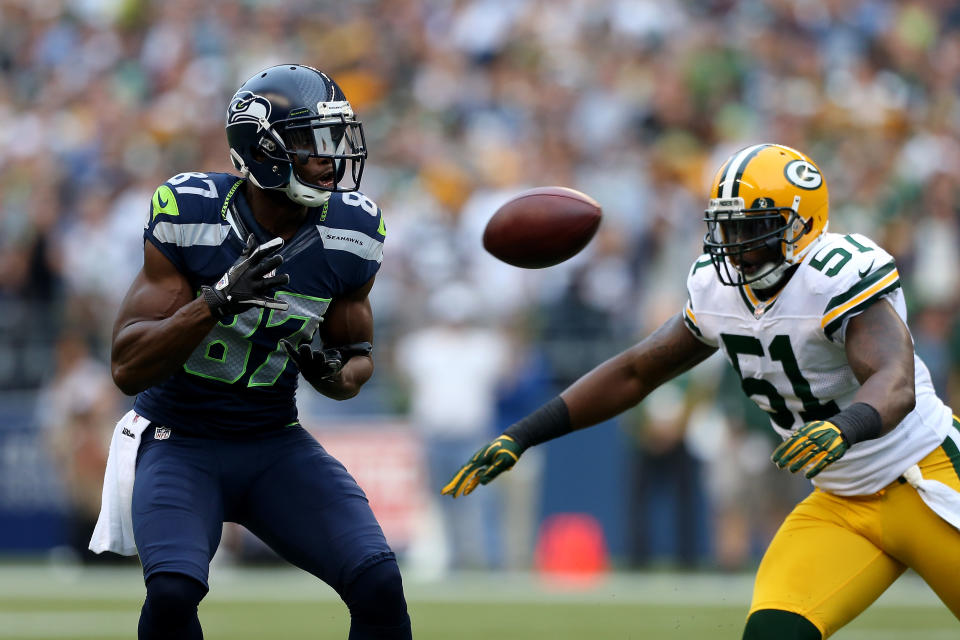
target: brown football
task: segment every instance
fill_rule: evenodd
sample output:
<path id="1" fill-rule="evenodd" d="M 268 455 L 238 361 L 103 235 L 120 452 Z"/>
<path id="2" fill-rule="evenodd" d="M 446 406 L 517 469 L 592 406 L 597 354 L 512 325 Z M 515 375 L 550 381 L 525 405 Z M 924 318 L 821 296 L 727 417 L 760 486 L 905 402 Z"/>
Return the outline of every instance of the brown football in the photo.
<path id="1" fill-rule="evenodd" d="M 503 204 L 488 221 L 483 236 L 483 246 L 491 254 L 504 262 L 519 267 L 533 269 L 552 266 L 571 258 L 585 247 L 596 233 L 602 218 L 601 207 L 593 198 L 579 191 L 565 187 L 547 186 L 524 191 Z"/>

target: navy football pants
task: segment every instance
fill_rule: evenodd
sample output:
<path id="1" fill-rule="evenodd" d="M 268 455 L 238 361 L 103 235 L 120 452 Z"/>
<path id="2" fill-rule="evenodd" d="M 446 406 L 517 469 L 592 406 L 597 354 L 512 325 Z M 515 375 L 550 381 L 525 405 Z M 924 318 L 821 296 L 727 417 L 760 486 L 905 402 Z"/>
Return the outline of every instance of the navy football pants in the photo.
<path id="1" fill-rule="evenodd" d="M 370 566 L 394 557 L 361 489 L 338 460 L 329 455 L 311 435 L 298 426 L 237 440 L 225 440 L 194 437 L 173 431 L 168 439 L 156 440 L 152 424 L 144 433 L 138 456 L 133 498 L 133 520 L 135 537 L 146 580 L 158 572 L 184 573 L 207 586 L 209 564 L 219 544 L 224 521 L 241 523 L 290 563 L 320 578 L 343 596 L 353 580 Z"/>

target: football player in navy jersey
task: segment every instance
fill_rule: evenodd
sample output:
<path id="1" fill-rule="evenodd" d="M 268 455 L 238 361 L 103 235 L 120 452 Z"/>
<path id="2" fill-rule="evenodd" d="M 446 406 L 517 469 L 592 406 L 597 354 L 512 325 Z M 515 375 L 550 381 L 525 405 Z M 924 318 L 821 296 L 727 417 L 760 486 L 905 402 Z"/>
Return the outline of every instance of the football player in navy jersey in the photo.
<path id="1" fill-rule="evenodd" d="M 201 639 L 197 606 L 208 590 L 208 570 L 226 520 L 242 524 L 284 558 L 335 588 L 352 615 L 349 639 L 412 637 L 398 565 L 363 492 L 345 468 L 299 425 L 294 399 L 299 373 L 319 392 L 334 399 L 351 399 L 372 375 L 373 320 L 368 296 L 381 262 L 385 229 L 379 208 L 358 190 L 367 153 L 362 127 L 340 87 L 323 72 L 303 65 L 281 65 L 259 72 L 242 85 L 228 105 L 226 128 L 231 157 L 239 175 L 186 172 L 170 178 L 154 193 L 144 235 L 144 264 L 123 301 L 113 330 L 112 369 L 115 382 L 126 394 L 138 394 L 133 409 L 118 426 L 119 437 L 139 437 L 132 494 L 132 535 L 143 566 L 147 594 L 139 622 L 139 639 Z M 315 333 L 322 341 L 322 349 L 311 346 Z"/>

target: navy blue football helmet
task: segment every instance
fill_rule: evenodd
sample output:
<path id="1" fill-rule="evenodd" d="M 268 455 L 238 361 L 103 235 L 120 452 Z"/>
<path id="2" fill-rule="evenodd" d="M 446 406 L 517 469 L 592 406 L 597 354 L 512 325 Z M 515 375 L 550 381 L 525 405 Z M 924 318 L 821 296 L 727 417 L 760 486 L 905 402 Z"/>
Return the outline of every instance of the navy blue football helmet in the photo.
<path id="1" fill-rule="evenodd" d="M 288 64 L 268 68 L 254 75 L 241 86 L 231 100 L 227 111 L 226 132 L 232 161 L 237 170 L 258 187 L 283 191 L 291 200 L 309 207 L 322 206 L 333 192 L 357 191 L 367 155 L 363 130 L 341 88 L 326 74 L 309 66 Z M 330 158 L 335 172 L 332 184 L 307 181 L 294 170 L 294 163 L 306 164 L 310 158 Z"/>

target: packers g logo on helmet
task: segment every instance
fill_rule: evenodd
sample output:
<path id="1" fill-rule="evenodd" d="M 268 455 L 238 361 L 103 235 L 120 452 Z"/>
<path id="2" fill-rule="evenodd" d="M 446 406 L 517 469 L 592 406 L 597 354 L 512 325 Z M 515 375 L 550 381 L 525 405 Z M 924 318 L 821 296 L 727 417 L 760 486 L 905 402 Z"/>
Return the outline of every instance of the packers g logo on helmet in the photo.
<path id="1" fill-rule="evenodd" d="M 726 160 L 714 178 L 704 220 L 707 224 L 707 232 L 704 237 L 704 252 L 710 256 L 721 282 L 726 285 L 739 286 L 750 284 L 759 289 L 770 288 L 780 281 L 790 266 L 801 263 L 815 242 L 826 232 L 828 223 L 828 190 L 821 172 L 812 160 L 797 150 L 778 144 L 758 144 L 739 150 Z M 755 264 L 759 255 L 763 263 Z"/>
<path id="2" fill-rule="evenodd" d="M 785 175 L 791 183 L 803 189 L 812 190 L 819 188 L 823 182 L 823 180 L 818 168 L 810 162 L 803 160 L 795 160 L 787 164 L 785 171 Z"/>

